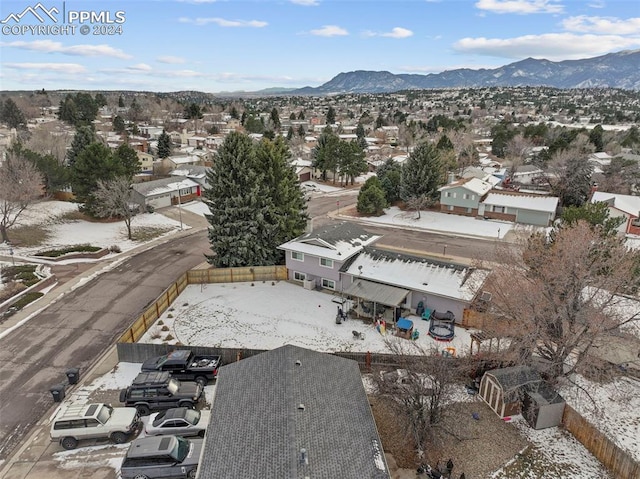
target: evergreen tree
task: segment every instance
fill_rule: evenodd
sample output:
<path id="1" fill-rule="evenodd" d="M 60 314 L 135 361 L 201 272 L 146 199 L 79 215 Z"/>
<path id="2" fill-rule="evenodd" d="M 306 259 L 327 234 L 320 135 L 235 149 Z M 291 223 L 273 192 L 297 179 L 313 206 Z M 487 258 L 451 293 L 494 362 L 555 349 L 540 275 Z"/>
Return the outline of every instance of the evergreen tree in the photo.
<path id="1" fill-rule="evenodd" d="M 26 127 L 26 120 L 24 114 L 16 104 L 13 99 L 9 98 L 4 103 L 0 103 L 0 121 L 6 124 L 10 128 L 22 128 Z"/>
<path id="2" fill-rule="evenodd" d="M 171 156 L 172 150 L 172 146 L 170 136 L 163 130 L 162 134 L 158 136 L 157 147 L 157 156 L 163 159 L 167 158 Z"/>
<path id="3" fill-rule="evenodd" d="M 98 105 L 89 93 L 78 92 L 75 95 L 67 94 L 63 101 L 61 99 L 58 115 L 59 119 L 77 127 L 82 126 L 91 126 L 93 121 L 96 119 L 99 109 Z"/>
<path id="4" fill-rule="evenodd" d="M 235 119 L 239 119 L 240 118 L 239 115 L 237 108 L 234 106 L 232 106 L 230 112 L 230 114 L 231 118 Z"/>
<path id="5" fill-rule="evenodd" d="M 555 195 L 559 197 L 561 205 L 565 207 L 572 206 L 582 206 L 588 198 L 591 188 L 591 178 L 593 169 L 583 156 L 574 152 L 566 161 L 566 165 L 562 169 L 561 174 L 552 185 L 552 189 Z"/>
<path id="6" fill-rule="evenodd" d="M 302 138 L 305 137 L 306 133 L 304 128 L 303 125 L 299 125 L 297 132 L 298 136 Z"/>
<path id="7" fill-rule="evenodd" d="M 204 191 L 204 201 L 208 206 L 210 214 L 205 215 L 210 225 L 208 234 L 213 254 L 207 256 L 207 261 L 217 267 L 253 266 L 275 264 L 275 253 L 272 246 L 277 233 L 278 225 L 270 222 L 274 209 L 273 199 L 269 195 L 270 189 L 264 180 L 265 174 L 257 167 L 256 154 L 252 140 L 246 134 L 231 132 L 225 139 L 219 150 L 215 161 L 207 173 L 209 188 Z"/>
<path id="8" fill-rule="evenodd" d="M 330 106 L 327 112 L 326 119 L 326 124 L 328 125 L 332 125 L 335 123 L 336 119 L 336 114 L 335 109 L 331 106 Z"/>
<path id="9" fill-rule="evenodd" d="M 438 188 L 443 184 L 443 170 L 442 165 L 438 151 L 431 144 L 423 143 L 415 148 L 403 165 L 402 169 L 400 193 L 403 200 L 408 201 L 413 198 L 418 198 L 423 197 L 429 200 L 434 201 L 439 198 Z"/>
<path id="10" fill-rule="evenodd" d="M 190 119 L 202 119 L 203 115 L 200 107 L 198 104 L 191 102 L 185 109 L 185 118 Z"/>
<path id="11" fill-rule="evenodd" d="M 109 180 L 114 179 L 118 171 L 117 165 L 114 161 L 114 157 L 110 149 L 101 143 L 94 142 L 82 150 L 76 157 L 71 170 L 71 183 L 73 192 L 79 202 L 84 203 L 84 208 L 89 214 L 93 214 L 93 204 L 94 200 L 92 194 L 97 188 L 98 180 Z"/>
<path id="12" fill-rule="evenodd" d="M 69 175 L 68 169 L 61 165 L 53 155 L 49 154 L 42 154 L 23 147 L 20 143 L 16 143 L 8 151 L 28 160 L 33 163 L 41 174 L 47 196 L 67 186 L 69 182 Z"/>
<path id="13" fill-rule="evenodd" d="M 270 117 L 270 122 L 273 127 L 274 132 L 279 130 L 281 126 L 281 122 L 279 116 L 278 111 L 275 107 L 271 110 Z"/>
<path id="14" fill-rule="evenodd" d="M 127 144 L 120 144 L 113 153 L 114 166 L 115 170 L 115 176 L 127 178 L 131 182 L 133 178 L 140 170 L 140 161 L 136 151 Z"/>
<path id="15" fill-rule="evenodd" d="M 596 125 L 591 131 L 589 135 L 589 140 L 594 146 L 596 152 L 602 152 L 604 148 L 604 143 L 603 136 L 604 130 L 601 125 Z"/>
<path id="16" fill-rule="evenodd" d="M 293 126 L 289 126 L 287 133 L 287 141 L 291 141 L 293 139 L 294 135 L 294 131 Z"/>
<path id="17" fill-rule="evenodd" d="M 384 213 L 384 209 L 388 206 L 384 192 L 381 183 L 377 177 L 374 176 L 367 179 L 365 183 L 362 187 L 358 195 L 357 205 L 356 208 L 358 212 L 363 214 L 380 216 Z"/>
<path id="18" fill-rule="evenodd" d="M 386 199 L 389 204 L 393 204 L 400 199 L 400 190 L 402 174 L 402 165 L 390 158 L 378 168 L 376 173 L 382 188 L 384 190 Z"/>
<path id="19" fill-rule="evenodd" d="M 113 119 L 112 123 L 114 132 L 118 133 L 122 133 L 125 131 L 126 127 L 124 119 L 119 115 L 116 115 Z"/>
<path id="20" fill-rule="evenodd" d="M 331 171 L 335 173 L 337 167 L 338 147 L 340 141 L 338 136 L 327 125 L 318 138 L 317 144 L 312 153 L 313 159 L 313 167 L 322 171 L 322 179 L 326 181 L 327 177 L 327 172 Z"/>
<path id="21" fill-rule="evenodd" d="M 443 134 L 440 138 L 436 146 L 436 149 L 441 151 L 454 150 L 454 145 L 446 134 Z"/>
<path id="22" fill-rule="evenodd" d="M 263 139 L 256 145 L 256 167 L 263 175 L 263 181 L 267 188 L 266 193 L 271 200 L 273 207 L 269 212 L 267 218 L 268 222 L 278 226 L 269 246 L 273 250 L 275 264 L 284 264 L 284 252 L 278 250 L 277 246 L 298 236 L 304 232 L 308 218 L 306 212 L 306 204 L 303 193 L 299 186 L 295 170 L 289 162 L 290 152 L 287 145 L 282 136 L 278 136 L 274 141 Z"/>
<path id="23" fill-rule="evenodd" d="M 73 167 L 77 156 L 86 148 L 91 144 L 98 140 L 92 127 L 88 126 L 80 126 L 76 131 L 70 148 L 67 154 L 67 161 L 69 166 Z"/>
<path id="24" fill-rule="evenodd" d="M 581 221 L 585 221 L 593 227 L 599 229 L 604 236 L 616 235 L 618 229 L 625 221 L 625 216 L 610 216 L 609 205 L 605 202 L 595 202 L 597 203 L 586 202 L 581 207 L 571 206 L 563 209 L 561 217 L 563 226 L 574 227 Z"/>
<path id="25" fill-rule="evenodd" d="M 340 141 L 338 144 L 337 155 L 338 153 L 338 163 L 337 168 L 340 176 L 345 178 L 345 180 L 353 185 L 354 183 L 355 177 L 367 171 L 368 166 L 365 157 L 365 153 L 356 142 L 346 141 Z"/>
<path id="26" fill-rule="evenodd" d="M 358 124 L 355 131 L 356 134 L 358 139 L 366 137 L 365 136 L 365 130 L 363 125 L 361 124 L 363 123 L 358 123 Z"/>
<path id="27" fill-rule="evenodd" d="M 124 100 L 122 96 L 120 94 L 118 101 L 118 107 L 120 108 L 124 108 L 125 106 Z"/>
<path id="28" fill-rule="evenodd" d="M 106 105 L 107 105 L 107 101 L 105 97 L 102 93 L 97 93 L 94 100 L 99 109 L 100 108 Z"/>
<path id="29" fill-rule="evenodd" d="M 304 111 L 301 110 L 298 114 L 298 120 L 304 120 L 305 118 Z"/>
<path id="30" fill-rule="evenodd" d="M 255 133 L 260 134 L 264 133 L 265 129 L 263 122 L 259 118 L 255 118 L 255 117 L 251 115 L 245 119 L 244 126 L 245 130 L 249 133 Z"/>

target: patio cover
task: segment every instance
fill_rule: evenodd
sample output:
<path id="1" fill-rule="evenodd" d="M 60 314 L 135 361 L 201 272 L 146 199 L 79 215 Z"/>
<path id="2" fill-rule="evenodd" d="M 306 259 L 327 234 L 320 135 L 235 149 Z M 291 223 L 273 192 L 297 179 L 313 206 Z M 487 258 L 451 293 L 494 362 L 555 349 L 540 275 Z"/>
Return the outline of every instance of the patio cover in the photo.
<path id="1" fill-rule="evenodd" d="M 398 306 L 402 303 L 409 292 L 408 290 L 388 285 L 373 282 L 361 279 L 358 279 L 348 287 L 344 294 L 357 297 L 369 301 L 389 306 Z"/>

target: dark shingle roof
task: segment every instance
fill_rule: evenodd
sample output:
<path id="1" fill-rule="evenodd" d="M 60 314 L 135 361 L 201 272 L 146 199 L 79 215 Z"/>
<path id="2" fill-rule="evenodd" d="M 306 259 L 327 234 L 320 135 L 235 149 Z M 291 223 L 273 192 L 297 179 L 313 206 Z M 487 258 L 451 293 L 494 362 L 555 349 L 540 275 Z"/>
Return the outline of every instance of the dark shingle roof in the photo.
<path id="1" fill-rule="evenodd" d="M 350 222 L 342 222 L 337 224 L 332 224 L 316 230 L 299 237 L 297 241 L 309 241 L 315 239 L 319 239 L 334 246 L 340 241 L 351 242 L 358 239 L 360 243 L 374 236 L 373 234 L 369 233 L 358 225 Z"/>
<path id="2" fill-rule="evenodd" d="M 223 367 L 220 371 L 199 477 L 203 479 L 224 478 L 262 478 L 295 479 L 309 477 L 315 479 L 383 478 L 388 479 L 389 475 L 381 443 L 363 386 L 358 366 L 355 361 L 288 345 Z"/>

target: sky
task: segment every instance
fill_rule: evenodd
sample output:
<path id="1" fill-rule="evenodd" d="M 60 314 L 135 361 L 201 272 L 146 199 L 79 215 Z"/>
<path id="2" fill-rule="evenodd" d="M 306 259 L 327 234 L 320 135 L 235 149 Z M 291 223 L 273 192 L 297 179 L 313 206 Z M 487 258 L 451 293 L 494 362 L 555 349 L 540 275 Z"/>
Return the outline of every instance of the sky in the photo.
<path id="1" fill-rule="evenodd" d="M 343 71 L 368 70 L 425 74 L 460 68 L 492 68 L 530 57 L 555 61 L 593 57 L 611 52 L 640 49 L 640 3 L 635 0 L 185 0 L 30 0 L 1 0 L 0 5 L 0 90 L 59 89 L 161 91 L 197 90 L 212 93 L 227 91 L 253 91 L 273 87 L 319 86 Z"/>

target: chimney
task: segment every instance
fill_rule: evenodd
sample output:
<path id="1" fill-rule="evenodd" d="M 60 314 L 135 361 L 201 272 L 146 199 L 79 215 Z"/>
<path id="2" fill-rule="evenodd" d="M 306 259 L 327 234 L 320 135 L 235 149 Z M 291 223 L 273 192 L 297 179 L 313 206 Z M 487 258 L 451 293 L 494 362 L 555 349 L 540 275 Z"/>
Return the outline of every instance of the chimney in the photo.
<path id="1" fill-rule="evenodd" d="M 449 172 L 448 175 L 448 182 L 446 183 L 450 184 L 456 181 L 454 172 Z"/>

